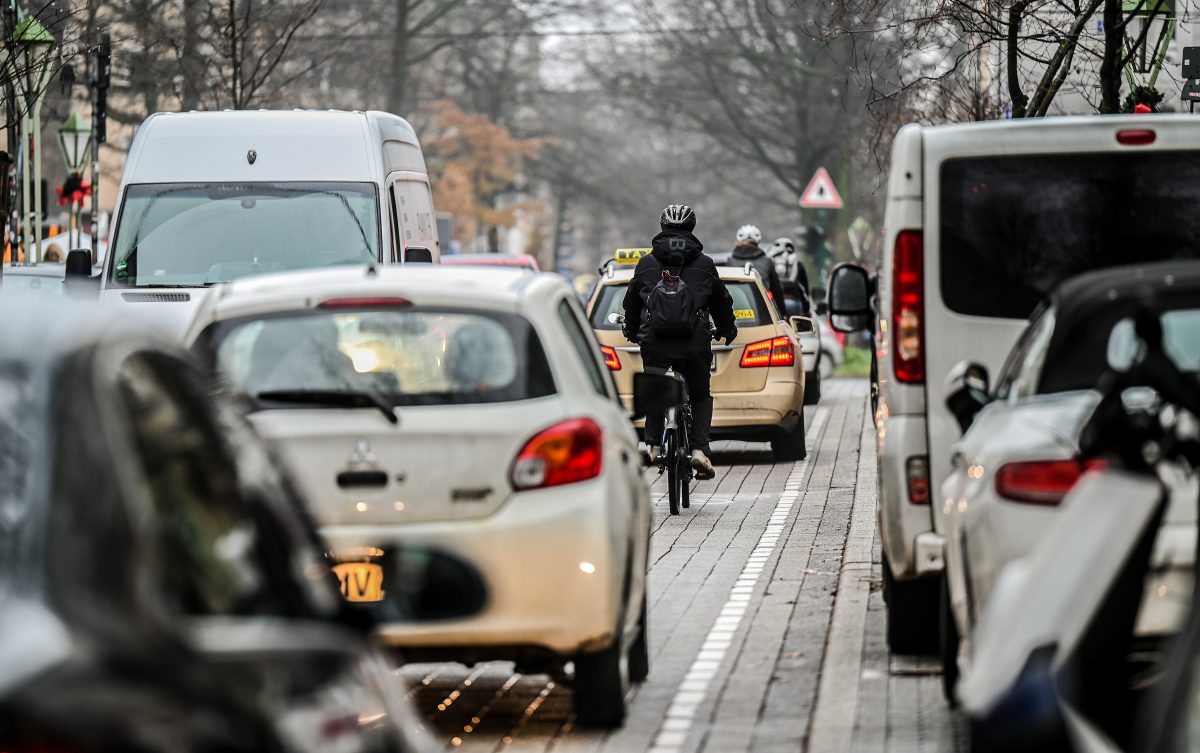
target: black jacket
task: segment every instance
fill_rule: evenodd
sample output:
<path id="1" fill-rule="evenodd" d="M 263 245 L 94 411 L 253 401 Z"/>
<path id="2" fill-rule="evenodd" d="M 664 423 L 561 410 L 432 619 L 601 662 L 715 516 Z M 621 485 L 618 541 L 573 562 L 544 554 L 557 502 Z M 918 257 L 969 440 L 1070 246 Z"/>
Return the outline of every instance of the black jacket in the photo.
<path id="1" fill-rule="evenodd" d="M 708 310 L 720 335 L 735 335 L 737 331 L 731 296 L 718 275 L 713 260 L 704 254 L 702 244 L 692 233 L 678 230 L 660 232 L 652 242 L 652 253 L 640 259 L 624 299 L 624 308 L 627 330 L 636 331 L 639 342 L 646 348 L 666 355 L 681 356 L 690 352 L 708 352 L 711 348 L 711 338 L 705 317 L 700 318 L 690 337 L 668 338 L 657 336 L 650 331 L 644 317 L 644 305 L 650 292 L 659 281 L 664 268 L 680 276 L 688 287 L 698 307 Z"/>
<path id="2" fill-rule="evenodd" d="M 742 244 L 735 247 L 730 258 L 730 266 L 741 266 L 748 262 L 757 270 L 766 288 L 770 292 L 776 307 L 782 317 L 784 310 L 784 294 L 781 282 L 774 264 L 773 260 L 769 258 L 761 248 L 753 244 Z"/>

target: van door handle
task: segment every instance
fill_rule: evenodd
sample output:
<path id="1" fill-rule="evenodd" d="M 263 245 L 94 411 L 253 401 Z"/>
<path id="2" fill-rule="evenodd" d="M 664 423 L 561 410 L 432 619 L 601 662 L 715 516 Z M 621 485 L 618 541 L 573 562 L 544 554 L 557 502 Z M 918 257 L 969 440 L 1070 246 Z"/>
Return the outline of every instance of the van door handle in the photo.
<path id="1" fill-rule="evenodd" d="M 388 479 L 387 473 L 376 470 L 374 471 L 344 471 L 339 473 L 336 478 L 339 487 L 344 488 L 379 487 L 386 486 Z"/>

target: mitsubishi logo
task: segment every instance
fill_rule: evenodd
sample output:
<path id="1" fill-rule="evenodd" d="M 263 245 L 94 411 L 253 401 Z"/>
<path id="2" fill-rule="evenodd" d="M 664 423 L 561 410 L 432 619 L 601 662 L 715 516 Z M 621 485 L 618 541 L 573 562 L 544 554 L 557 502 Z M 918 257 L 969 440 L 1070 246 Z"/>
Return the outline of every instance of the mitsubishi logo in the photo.
<path id="1" fill-rule="evenodd" d="M 348 460 L 348 465 L 353 466 L 373 466 L 377 465 L 377 458 L 372 449 L 368 440 L 364 437 L 358 437 L 355 442 L 355 446 Z"/>
<path id="2" fill-rule="evenodd" d="M 249 164 L 252 165 L 256 162 L 257 156 L 256 150 L 252 149 L 247 152 L 246 158 Z"/>

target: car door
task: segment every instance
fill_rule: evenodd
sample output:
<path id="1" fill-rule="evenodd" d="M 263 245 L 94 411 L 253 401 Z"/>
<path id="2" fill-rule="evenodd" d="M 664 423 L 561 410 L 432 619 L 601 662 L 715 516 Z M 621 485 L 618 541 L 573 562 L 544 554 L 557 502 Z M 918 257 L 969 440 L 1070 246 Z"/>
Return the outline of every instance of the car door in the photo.
<path id="1" fill-rule="evenodd" d="M 250 717 L 257 714 L 264 745 L 297 751 L 330 749 L 385 750 L 397 748 L 399 723 L 387 724 L 395 707 L 366 676 L 362 636 L 335 621 L 338 603 L 328 568 L 303 541 L 303 520 L 297 517 L 289 523 L 254 484 L 247 484 L 241 473 L 257 463 L 266 480 L 271 476 L 260 464 L 269 461 L 244 434 L 236 452 L 250 457 L 248 466 L 239 467 L 231 439 L 185 363 L 161 354 L 145 352 L 126 357 L 117 371 L 116 384 L 132 441 L 146 505 L 141 514 L 148 540 L 148 568 L 163 615 L 200 657 L 203 671 L 213 675 Z M 376 718 L 376 725 L 360 725 L 363 716 Z"/>

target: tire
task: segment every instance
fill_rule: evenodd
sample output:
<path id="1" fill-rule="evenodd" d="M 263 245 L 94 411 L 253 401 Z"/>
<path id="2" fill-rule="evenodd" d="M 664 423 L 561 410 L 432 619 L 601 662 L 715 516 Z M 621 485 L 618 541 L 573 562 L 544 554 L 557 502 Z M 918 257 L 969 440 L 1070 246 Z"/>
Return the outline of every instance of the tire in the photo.
<path id="1" fill-rule="evenodd" d="M 622 649 L 619 636 L 610 647 L 599 652 L 579 654 L 574 659 L 575 674 L 574 683 L 574 709 L 578 723 L 582 726 L 609 729 L 617 728 L 623 723 L 626 713 L 625 694 L 627 686 L 622 667 Z"/>
<path id="2" fill-rule="evenodd" d="M 667 465 L 669 510 L 671 515 L 679 515 L 681 498 L 681 491 L 680 487 L 682 480 L 678 460 L 678 452 L 676 435 L 672 432 L 667 435 L 665 446 L 663 450 Z"/>
<path id="3" fill-rule="evenodd" d="M 939 650 L 939 593 L 942 587 L 941 577 L 927 578 L 910 581 L 897 581 L 890 570 L 890 566 L 885 555 L 883 567 L 883 590 L 887 608 L 887 638 L 889 647 L 893 653 L 913 655 L 937 655 Z"/>
<path id="4" fill-rule="evenodd" d="M 808 406 L 815 405 L 819 402 L 821 395 L 821 385 L 822 379 L 819 369 L 812 372 L 806 372 L 804 401 L 804 405 Z"/>
<path id="5" fill-rule="evenodd" d="M 958 659 L 960 640 L 956 622 L 950 603 L 948 584 L 942 577 L 943 584 L 939 606 L 940 638 L 940 654 L 942 666 L 942 684 L 943 694 L 950 708 L 957 708 L 959 703 L 955 691 L 959 675 L 958 668 Z"/>
<path id="6" fill-rule="evenodd" d="M 627 659 L 629 682 L 638 683 L 645 681 L 649 674 L 648 638 L 647 633 L 647 607 L 645 593 L 643 596 L 637 634 L 630 646 Z"/>
<path id="7" fill-rule="evenodd" d="M 777 461 L 792 462 L 805 459 L 807 455 L 805 443 L 805 428 L 804 413 L 801 409 L 797 426 L 790 431 L 780 429 L 780 435 L 771 441 L 772 450 Z"/>

